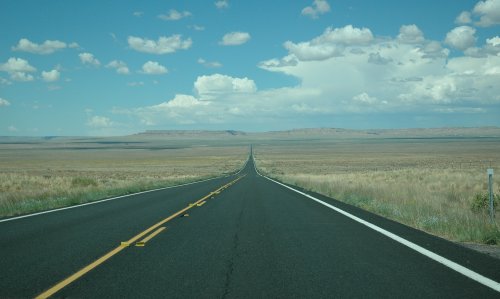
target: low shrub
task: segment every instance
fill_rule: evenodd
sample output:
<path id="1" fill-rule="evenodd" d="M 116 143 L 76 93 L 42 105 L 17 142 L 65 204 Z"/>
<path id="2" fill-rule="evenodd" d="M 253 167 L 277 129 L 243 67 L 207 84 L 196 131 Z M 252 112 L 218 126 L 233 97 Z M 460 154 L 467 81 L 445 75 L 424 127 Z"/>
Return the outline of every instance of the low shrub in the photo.
<path id="1" fill-rule="evenodd" d="M 476 193 L 472 201 L 471 205 L 471 209 L 475 212 L 479 212 L 488 211 L 489 209 L 489 193 Z M 494 198 L 493 203 L 494 208 L 498 207 L 499 201 L 500 203 L 500 195 L 495 195 L 494 193 L 493 200 Z"/>

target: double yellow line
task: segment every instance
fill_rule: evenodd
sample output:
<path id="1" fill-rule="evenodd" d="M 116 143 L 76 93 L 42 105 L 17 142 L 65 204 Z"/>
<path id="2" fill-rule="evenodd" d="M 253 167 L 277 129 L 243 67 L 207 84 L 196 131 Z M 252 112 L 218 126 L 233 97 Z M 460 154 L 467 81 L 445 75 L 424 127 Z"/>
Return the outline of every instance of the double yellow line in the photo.
<path id="1" fill-rule="evenodd" d="M 243 175 L 208 194 L 187 207 L 173 214 L 150 227 L 125 242 L 121 242 L 119 246 L 107 253 L 103 256 L 70 276 L 47 290 L 36 297 L 37 299 L 48 298 L 73 282 L 77 280 L 93 269 L 97 267 L 130 245 L 144 237 L 142 240 L 136 243 L 137 246 L 144 246 L 145 243 L 165 229 L 166 228 L 161 226 L 173 219 L 181 215 L 190 209 L 197 206 L 202 206 L 206 200 L 211 198 L 231 186 L 244 177 Z M 154 232 L 152 234 L 146 237 L 149 233 Z"/>

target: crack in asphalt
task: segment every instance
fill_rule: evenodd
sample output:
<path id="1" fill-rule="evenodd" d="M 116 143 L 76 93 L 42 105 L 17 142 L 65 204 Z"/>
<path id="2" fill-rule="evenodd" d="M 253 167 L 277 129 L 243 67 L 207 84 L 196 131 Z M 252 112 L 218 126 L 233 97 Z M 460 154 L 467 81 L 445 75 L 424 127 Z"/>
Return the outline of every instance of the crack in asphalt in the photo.
<path id="1" fill-rule="evenodd" d="M 244 207 L 242 207 L 237 220 L 236 231 L 234 235 L 233 240 L 231 251 L 231 256 L 229 260 L 225 277 L 224 290 L 224 292 L 221 298 L 227 298 L 230 292 L 230 285 L 232 280 L 232 276 L 234 269 L 234 261 L 238 254 L 237 253 L 240 241 L 239 238 L 239 233 L 241 225 L 242 216 L 244 211 Z"/>

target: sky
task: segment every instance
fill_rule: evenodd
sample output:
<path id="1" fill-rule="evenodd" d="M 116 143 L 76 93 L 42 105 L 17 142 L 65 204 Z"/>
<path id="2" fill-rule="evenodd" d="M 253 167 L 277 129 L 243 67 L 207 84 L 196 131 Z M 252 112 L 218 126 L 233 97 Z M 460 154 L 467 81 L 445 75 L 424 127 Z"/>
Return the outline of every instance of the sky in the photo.
<path id="1" fill-rule="evenodd" d="M 0 136 L 104 136 L 133 134 L 147 130 L 225 130 L 262 131 L 328 127 L 360 129 L 500 126 L 500 0 L 385 1 L 359 0 L 256 0 L 128 1 L 3 0 L 0 6 Z"/>

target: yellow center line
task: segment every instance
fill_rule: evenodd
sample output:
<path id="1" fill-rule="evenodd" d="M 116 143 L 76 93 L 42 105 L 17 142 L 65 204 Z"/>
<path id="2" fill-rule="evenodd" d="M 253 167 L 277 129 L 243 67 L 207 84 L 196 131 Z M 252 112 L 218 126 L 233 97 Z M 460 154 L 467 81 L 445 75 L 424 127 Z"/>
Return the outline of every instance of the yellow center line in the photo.
<path id="1" fill-rule="evenodd" d="M 142 247 L 145 246 L 146 243 L 160 233 L 167 228 L 165 227 L 161 227 L 154 232 L 142 240 L 136 243 L 136 246 Z"/>
<path id="2" fill-rule="evenodd" d="M 227 184 L 210 193 L 197 201 L 193 204 L 175 213 L 152 226 L 133 237 L 129 240 L 120 244 L 120 245 L 103 256 L 70 276 L 34 298 L 39 299 L 48 298 L 73 282 L 77 280 L 93 269 L 97 267 L 127 247 L 164 224 L 169 221 L 181 215 L 192 208 L 216 194 L 220 193 L 220 191 L 231 186 L 245 176 L 241 176 Z M 152 234 L 154 236 L 148 236 L 149 240 L 161 231 L 161 229 Z"/>

